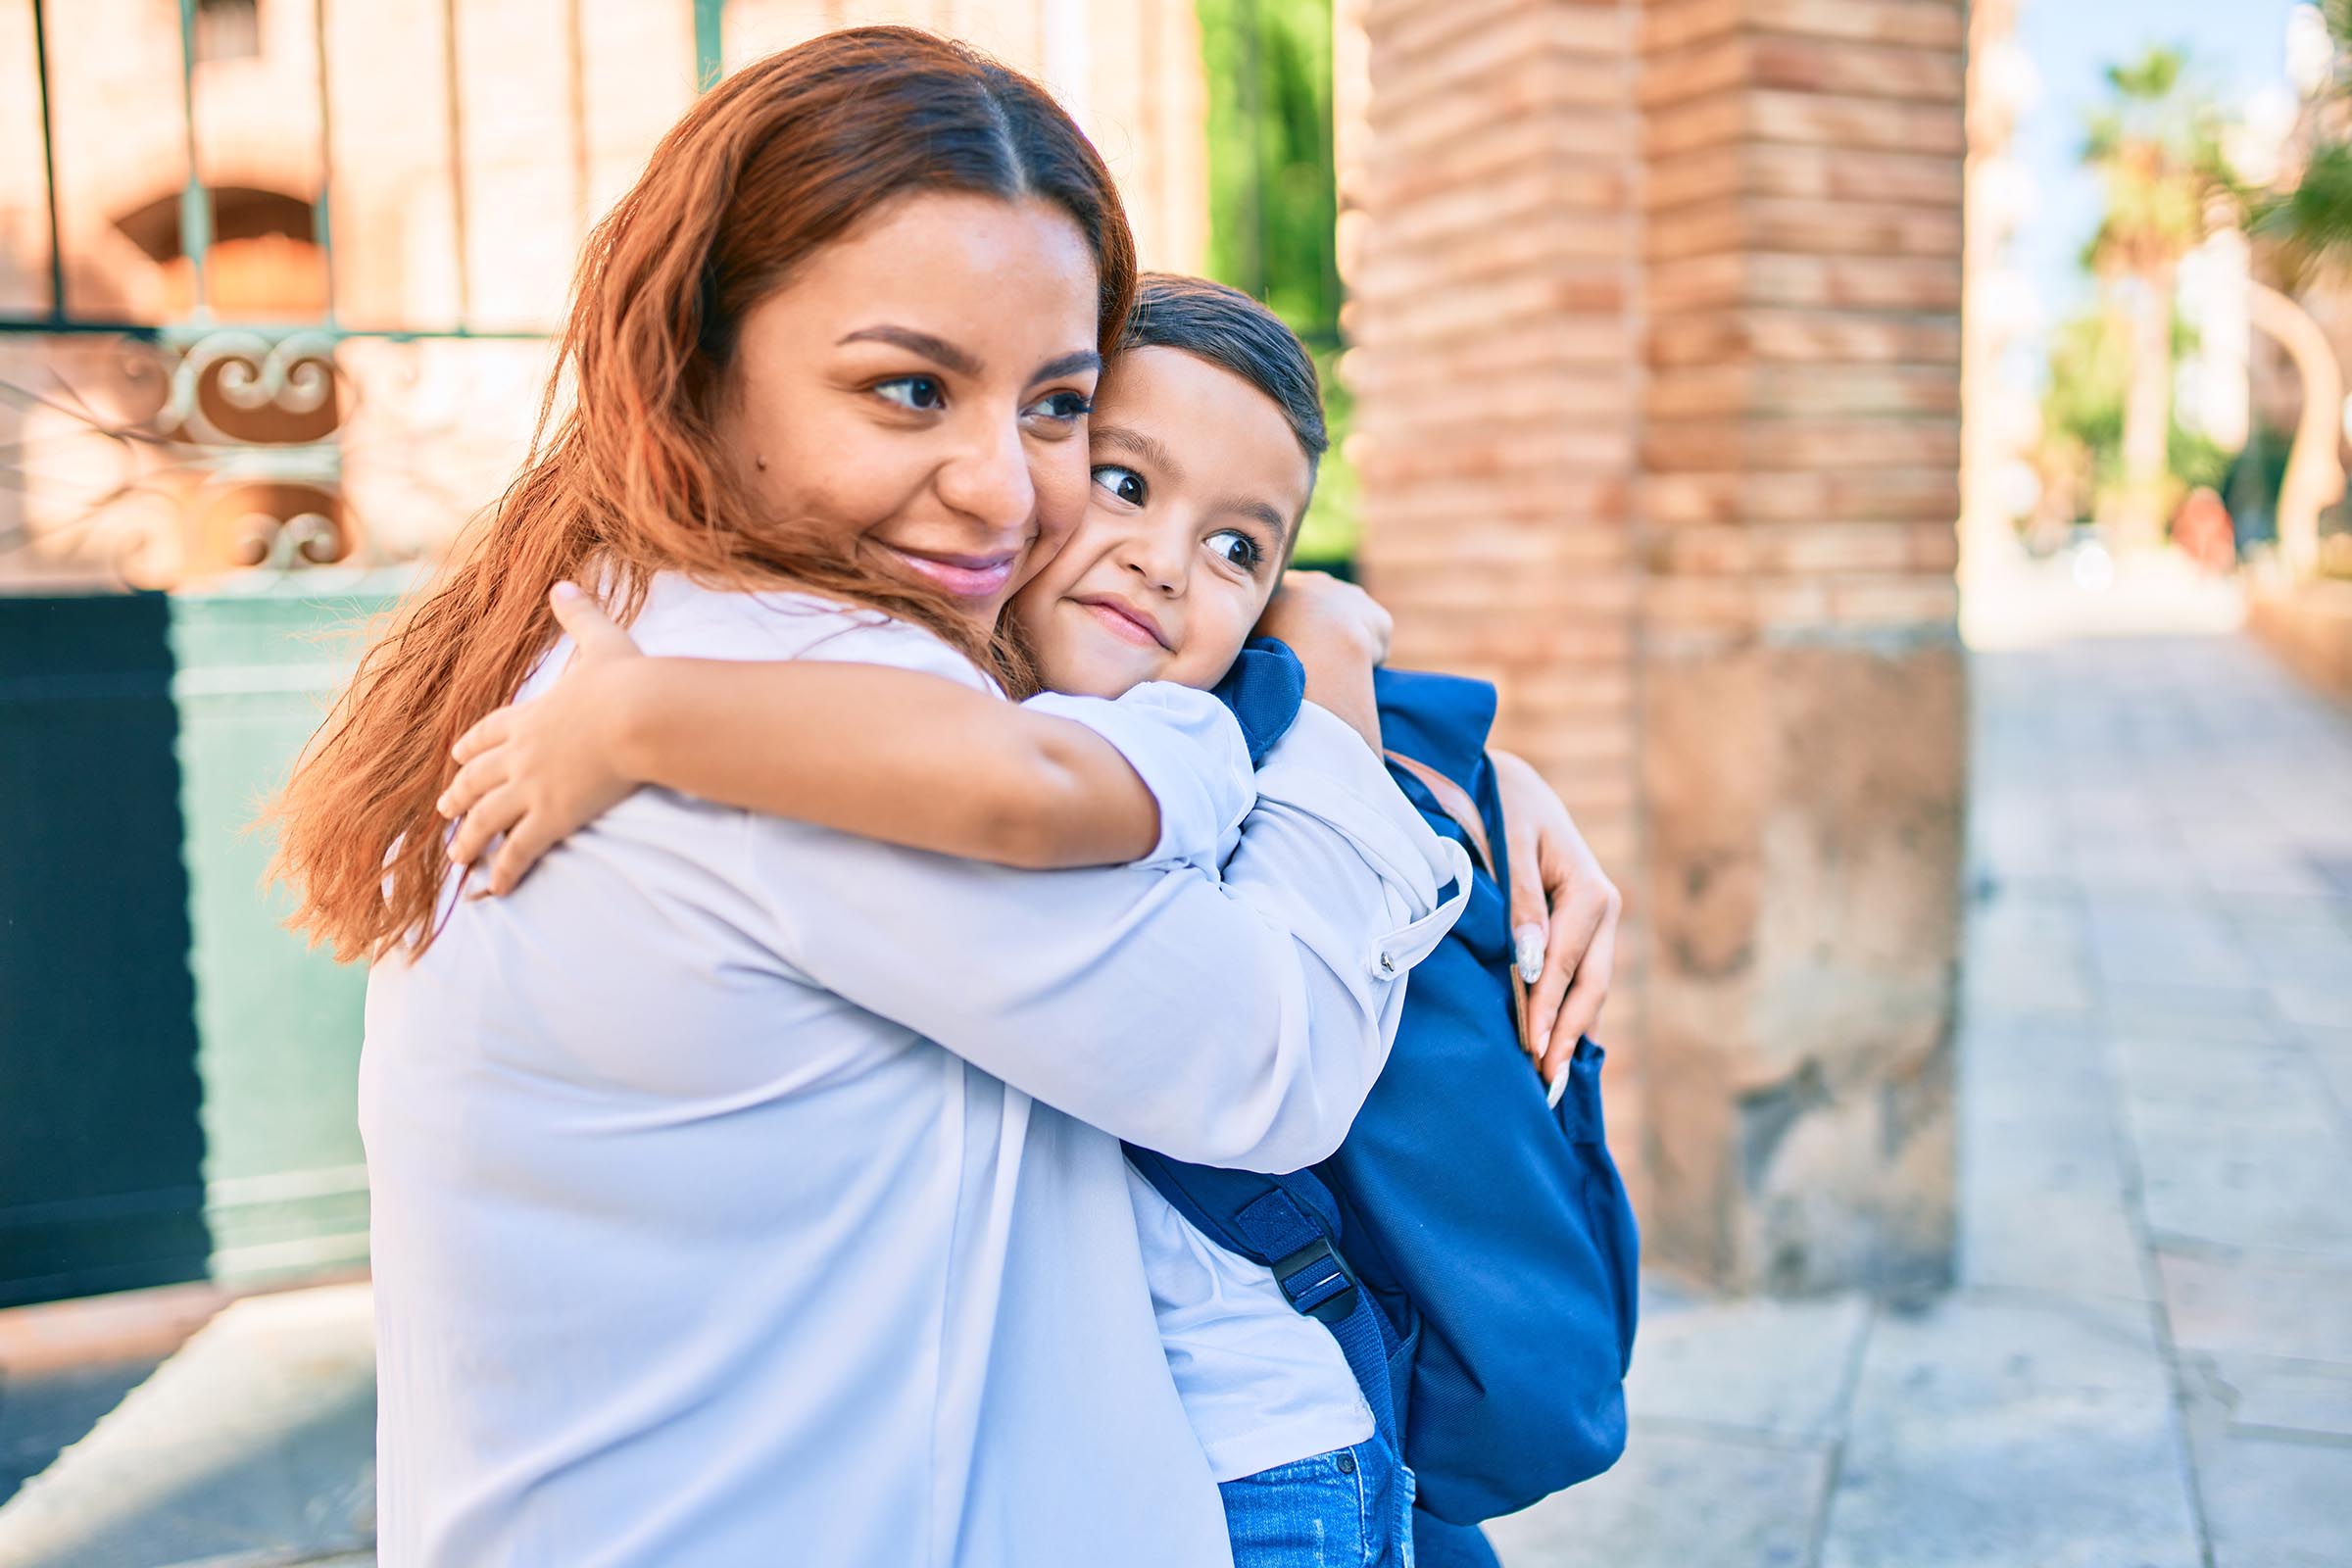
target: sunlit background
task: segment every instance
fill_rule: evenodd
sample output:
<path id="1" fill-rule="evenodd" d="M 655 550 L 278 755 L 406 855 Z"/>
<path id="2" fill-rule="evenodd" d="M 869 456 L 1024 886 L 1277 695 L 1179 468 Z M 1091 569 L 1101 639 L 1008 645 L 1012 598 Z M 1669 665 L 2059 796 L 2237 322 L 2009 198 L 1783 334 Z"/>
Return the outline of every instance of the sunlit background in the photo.
<path id="1" fill-rule="evenodd" d="M 1494 679 L 1504 740 L 1555 782 L 1628 899 L 1606 1034 L 1611 1140 L 1642 1215 L 1648 1267 L 1626 1460 L 1492 1533 L 1513 1566 L 2352 1564 L 2352 0 L 0 0 L 0 1563 L 372 1562 L 372 1381 L 365 1171 L 352 1112 L 363 983 L 287 935 L 251 820 L 350 666 L 354 635 L 431 571 L 526 451 L 579 243 L 699 89 L 828 26 L 900 21 L 960 35 L 1047 83 L 1092 135 L 1121 184 L 1146 266 L 1217 275 L 1268 301 L 1316 352 L 1337 436 L 1298 556 L 1360 576 L 1397 614 L 1396 659 Z"/>

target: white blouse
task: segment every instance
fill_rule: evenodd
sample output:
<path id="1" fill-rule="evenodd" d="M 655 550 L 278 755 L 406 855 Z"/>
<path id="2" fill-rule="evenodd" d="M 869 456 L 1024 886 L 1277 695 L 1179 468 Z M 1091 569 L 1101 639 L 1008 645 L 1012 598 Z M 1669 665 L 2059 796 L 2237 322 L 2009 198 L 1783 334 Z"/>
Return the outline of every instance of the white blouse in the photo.
<path id="1" fill-rule="evenodd" d="M 1340 721 L 1311 709 L 1254 780 L 1259 802 L 1221 884 L 1186 865 L 1026 874 L 890 847 L 648 789 L 563 846 L 506 900 L 451 900 L 445 928 L 419 960 L 386 959 L 371 973 L 360 1102 L 372 1190 L 379 1357 L 379 1551 L 386 1565 L 1218 1564 L 1229 1558 L 1219 1499 L 1160 1350 L 1117 1138 L 1192 1160 L 1281 1171 L 1336 1148 L 1384 1060 L 1408 969 L 1444 935 L 1438 893 L 1459 864 Z M 926 668 L 985 687 L 970 665 L 921 630 L 794 596 L 726 593 L 661 578 L 633 630 L 648 653 L 751 659 L 818 657 Z M 1104 703 L 1098 722 L 1154 789 L 1171 839 L 1201 790 L 1204 735 L 1121 722 Z M 522 695 L 542 689 L 568 651 L 559 646 Z M 1219 743 L 1247 788 L 1238 731 Z"/>

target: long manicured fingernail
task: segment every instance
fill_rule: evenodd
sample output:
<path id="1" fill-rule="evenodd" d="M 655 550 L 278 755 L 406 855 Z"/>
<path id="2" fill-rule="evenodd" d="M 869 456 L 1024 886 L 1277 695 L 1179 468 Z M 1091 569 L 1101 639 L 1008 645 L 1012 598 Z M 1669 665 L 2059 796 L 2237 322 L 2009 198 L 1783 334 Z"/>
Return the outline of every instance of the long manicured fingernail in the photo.
<path id="1" fill-rule="evenodd" d="M 1540 925 L 1530 923 L 1516 928 L 1514 932 L 1515 962 L 1520 978 L 1528 984 L 1533 984 L 1541 977 L 1544 953 L 1544 929 Z"/>
<path id="2" fill-rule="evenodd" d="M 1551 1082 L 1546 1095 L 1547 1107 L 1556 1108 L 1562 1101 L 1571 1076 L 1569 1067 L 1564 1065 Z"/>

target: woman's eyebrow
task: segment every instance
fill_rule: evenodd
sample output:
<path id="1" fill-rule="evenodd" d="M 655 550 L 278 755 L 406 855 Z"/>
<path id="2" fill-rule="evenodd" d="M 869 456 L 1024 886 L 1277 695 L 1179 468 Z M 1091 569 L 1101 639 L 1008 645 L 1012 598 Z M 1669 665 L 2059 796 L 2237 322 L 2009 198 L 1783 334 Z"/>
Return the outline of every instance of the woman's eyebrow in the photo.
<path id="1" fill-rule="evenodd" d="M 927 358 L 947 369 L 967 376 L 978 376 L 983 370 L 982 362 L 967 351 L 933 334 L 885 322 L 852 331 L 837 341 L 837 346 L 863 341 L 885 343 Z"/>
<path id="2" fill-rule="evenodd" d="M 1084 371 L 1100 371 L 1103 363 L 1102 355 L 1097 350 L 1087 349 L 1068 353 L 1047 362 L 1033 373 L 1030 384 L 1075 374 Z"/>
<path id="3" fill-rule="evenodd" d="M 1102 422 L 1099 419 L 1090 426 L 1090 435 L 1096 441 L 1123 450 L 1152 464 L 1166 477 L 1173 480 L 1182 478 L 1184 470 L 1167 447 L 1152 436 L 1122 425 Z"/>

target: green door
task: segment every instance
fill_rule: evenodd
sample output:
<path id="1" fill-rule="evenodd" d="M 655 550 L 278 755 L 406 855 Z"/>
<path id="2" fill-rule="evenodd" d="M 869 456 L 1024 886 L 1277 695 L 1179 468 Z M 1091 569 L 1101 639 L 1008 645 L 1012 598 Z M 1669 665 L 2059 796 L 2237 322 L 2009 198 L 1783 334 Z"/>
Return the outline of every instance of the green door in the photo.
<path id="1" fill-rule="evenodd" d="M 330 589 L 319 574 L 295 574 L 249 592 L 181 593 L 172 598 L 172 633 L 186 869 L 206 1200 L 214 1277 L 234 1280 L 325 1270 L 364 1262 L 367 1255 L 367 1198 L 354 1097 L 366 975 L 362 967 L 337 965 L 282 925 L 289 905 L 282 890 L 263 888 L 270 845 L 249 827 L 347 678 L 367 620 L 393 603 L 393 587 L 379 579 L 347 577 Z"/>

